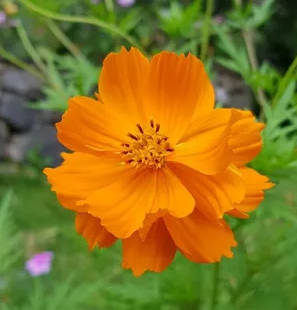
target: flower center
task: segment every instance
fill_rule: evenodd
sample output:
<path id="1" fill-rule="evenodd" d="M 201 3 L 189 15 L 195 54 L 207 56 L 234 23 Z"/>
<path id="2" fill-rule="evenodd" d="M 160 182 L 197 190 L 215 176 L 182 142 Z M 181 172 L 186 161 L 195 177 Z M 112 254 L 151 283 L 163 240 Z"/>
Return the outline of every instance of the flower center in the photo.
<path id="1" fill-rule="evenodd" d="M 128 133 L 127 135 L 130 139 L 130 143 L 123 143 L 122 145 L 123 149 L 121 153 L 125 158 L 125 162 L 137 167 L 144 164 L 149 167 L 156 168 L 160 168 L 165 165 L 165 160 L 168 155 L 174 151 L 168 140 L 170 138 L 159 132 L 160 130 L 160 124 L 155 124 L 153 120 L 151 120 L 149 126 L 142 127 L 139 123 L 136 125 L 138 129 L 138 133 L 134 135 L 135 134 Z"/>

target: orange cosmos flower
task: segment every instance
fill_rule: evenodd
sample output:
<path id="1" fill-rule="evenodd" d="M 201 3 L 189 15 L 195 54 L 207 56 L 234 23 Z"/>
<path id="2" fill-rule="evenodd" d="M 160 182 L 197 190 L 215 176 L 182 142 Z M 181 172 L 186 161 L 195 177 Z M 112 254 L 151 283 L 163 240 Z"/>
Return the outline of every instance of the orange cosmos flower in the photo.
<path id="1" fill-rule="evenodd" d="M 198 263 L 218 262 L 222 256 L 232 257 L 231 247 L 236 245 L 232 232 L 223 218 L 225 213 L 246 218 L 245 213 L 255 209 L 263 198 L 263 190 L 272 186 L 268 179 L 244 165 L 258 154 L 262 145 L 260 132 L 265 125 L 255 123 L 251 113 L 232 109 L 214 109 L 214 91 L 201 62 L 191 54 L 178 56 L 170 52 L 161 52 L 148 61 L 135 47 L 128 51 L 124 47 L 118 54 L 110 53 L 104 61 L 99 83 L 99 94 L 96 99 L 85 97 L 74 97 L 69 100 L 69 107 L 57 127 L 59 141 L 75 153 L 63 154 L 64 162 L 59 168 L 44 170 L 60 202 L 64 207 L 76 212 L 76 229 L 88 242 L 90 249 L 96 247 L 109 247 L 120 238 L 123 244 L 123 268 L 132 268 L 134 275 L 140 275 L 147 270 L 159 272 L 165 269 L 172 261 L 177 250 L 190 260 Z"/>

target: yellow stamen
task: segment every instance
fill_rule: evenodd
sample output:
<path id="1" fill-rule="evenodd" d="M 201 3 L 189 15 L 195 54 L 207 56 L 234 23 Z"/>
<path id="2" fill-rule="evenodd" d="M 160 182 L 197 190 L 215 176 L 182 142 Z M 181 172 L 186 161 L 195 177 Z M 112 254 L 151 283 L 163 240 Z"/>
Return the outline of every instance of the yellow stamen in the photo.
<path id="1" fill-rule="evenodd" d="M 134 134 L 129 133 L 126 135 L 130 138 L 130 142 L 126 142 L 121 145 L 123 149 L 121 152 L 125 159 L 125 163 L 137 167 L 144 165 L 153 168 L 160 168 L 164 166 L 166 157 L 172 152 L 174 151 L 173 147 L 169 144 L 169 137 L 159 132 L 160 130 L 160 124 L 155 124 L 153 120 L 150 120 L 149 126 L 144 127 L 139 124 L 135 124 L 137 128 L 140 133 Z"/>

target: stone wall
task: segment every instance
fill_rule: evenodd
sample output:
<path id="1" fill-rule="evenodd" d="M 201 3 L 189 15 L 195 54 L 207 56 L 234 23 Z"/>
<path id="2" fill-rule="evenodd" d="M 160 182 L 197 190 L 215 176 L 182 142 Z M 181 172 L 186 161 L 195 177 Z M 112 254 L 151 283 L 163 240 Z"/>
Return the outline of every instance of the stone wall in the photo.
<path id="1" fill-rule="evenodd" d="M 51 166 L 56 166 L 61 162 L 60 153 L 64 149 L 56 139 L 56 130 L 54 124 L 62 117 L 59 113 L 48 111 L 32 109 L 28 107 L 28 104 L 41 98 L 41 81 L 29 73 L 4 62 L 0 62 L 0 161 L 26 162 L 30 153 L 37 152 L 40 154 L 42 159 L 47 159 Z"/>

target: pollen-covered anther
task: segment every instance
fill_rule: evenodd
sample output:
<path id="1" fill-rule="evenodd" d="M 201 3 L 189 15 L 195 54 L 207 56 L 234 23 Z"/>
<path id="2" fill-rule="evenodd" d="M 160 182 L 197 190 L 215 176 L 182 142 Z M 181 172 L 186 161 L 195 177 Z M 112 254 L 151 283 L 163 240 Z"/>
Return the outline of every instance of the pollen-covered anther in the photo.
<path id="1" fill-rule="evenodd" d="M 153 168 L 160 168 L 165 165 L 166 158 L 170 153 L 174 152 L 174 148 L 170 145 L 169 138 L 160 132 L 160 124 L 156 123 L 152 120 L 150 120 L 149 126 L 142 126 L 139 124 L 135 124 L 138 130 L 137 134 L 128 133 L 127 136 L 129 138 L 129 142 L 121 143 L 122 150 L 120 153 L 123 155 L 125 163 L 137 167 L 144 165 Z"/>

